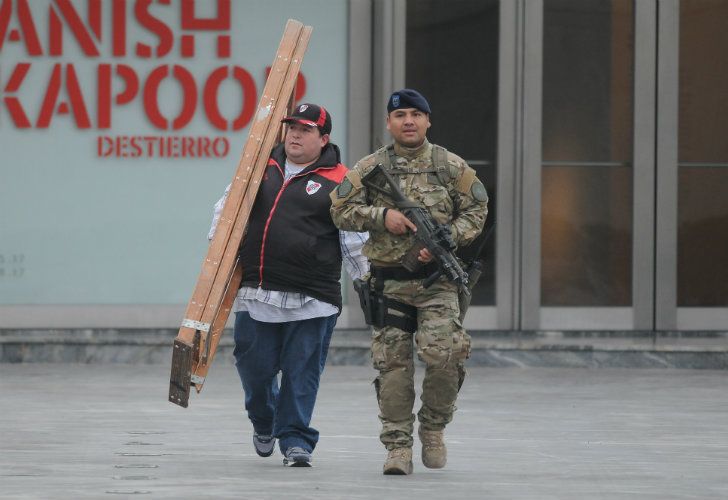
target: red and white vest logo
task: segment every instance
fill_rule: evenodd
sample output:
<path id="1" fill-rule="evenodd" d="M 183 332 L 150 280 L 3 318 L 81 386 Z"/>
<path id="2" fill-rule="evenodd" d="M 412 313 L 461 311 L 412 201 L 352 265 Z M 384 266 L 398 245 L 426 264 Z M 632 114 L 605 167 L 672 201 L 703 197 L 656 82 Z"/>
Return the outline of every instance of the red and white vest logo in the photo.
<path id="1" fill-rule="evenodd" d="M 306 191 L 308 195 L 312 195 L 316 193 L 321 187 L 321 184 L 313 181 L 309 180 L 306 187 Z"/>

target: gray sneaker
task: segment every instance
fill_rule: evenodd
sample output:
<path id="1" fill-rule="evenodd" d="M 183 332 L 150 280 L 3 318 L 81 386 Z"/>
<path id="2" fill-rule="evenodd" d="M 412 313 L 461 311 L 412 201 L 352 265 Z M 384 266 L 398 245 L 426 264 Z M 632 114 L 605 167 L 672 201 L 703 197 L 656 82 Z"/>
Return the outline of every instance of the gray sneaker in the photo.
<path id="1" fill-rule="evenodd" d="M 311 467 L 311 454 L 307 451 L 300 447 L 291 447 L 286 450 L 284 459 L 283 460 L 283 465 L 291 467 Z"/>
<path id="2" fill-rule="evenodd" d="M 276 440 L 274 436 L 268 435 L 259 434 L 256 432 L 254 432 L 253 437 L 253 442 L 255 450 L 258 455 L 262 457 L 267 457 L 271 456 L 274 450 Z"/>

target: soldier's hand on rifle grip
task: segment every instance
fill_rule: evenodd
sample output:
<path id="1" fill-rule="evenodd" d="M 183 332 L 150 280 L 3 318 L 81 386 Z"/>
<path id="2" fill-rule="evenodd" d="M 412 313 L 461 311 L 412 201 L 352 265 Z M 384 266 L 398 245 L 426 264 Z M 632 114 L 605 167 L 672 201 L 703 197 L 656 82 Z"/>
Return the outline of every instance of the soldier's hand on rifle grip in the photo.
<path id="1" fill-rule="evenodd" d="M 415 272 L 419 270 L 423 267 L 423 263 L 421 256 L 422 251 L 426 248 L 422 242 L 416 239 L 414 244 L 401 259 L 402 266 L 406 269 L 411 272 Z"/>
<path id="2" fill-rule="evenodd" d="M 433 260 L 434 257 L 430 251 L 426 248 L 422 248 L 419 253 L 418 259 L 419 261 L 424 263 L 428 263 Z"/>
<path id="3" fill-rule="evenodd" d="M 406 216 L 397 210 L 393 209 L 387 209 L 385 216 L 385 221 L 384 221 L 386 229 L 390 232 L 397 235 L 405 234 L 409 228 L 413 232 L 417 231 L 416 225 L 409 220 Z"/>

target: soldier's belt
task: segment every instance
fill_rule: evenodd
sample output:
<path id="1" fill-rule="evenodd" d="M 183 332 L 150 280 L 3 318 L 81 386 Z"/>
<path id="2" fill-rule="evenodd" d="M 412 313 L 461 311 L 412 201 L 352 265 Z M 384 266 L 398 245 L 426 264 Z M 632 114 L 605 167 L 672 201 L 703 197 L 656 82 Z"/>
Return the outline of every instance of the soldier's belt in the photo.
<path id="1" fill-rule="evenodd" d="M 425 279 L 437 270 L 437 266 L 432 264 L 428 264 L 413 272 L 401 266 L 387 267 L 379 267 L 372 265 L 370 267 L 371 276 L 378 280 L 394 280 L 401 281 L 421 279 Z"/>

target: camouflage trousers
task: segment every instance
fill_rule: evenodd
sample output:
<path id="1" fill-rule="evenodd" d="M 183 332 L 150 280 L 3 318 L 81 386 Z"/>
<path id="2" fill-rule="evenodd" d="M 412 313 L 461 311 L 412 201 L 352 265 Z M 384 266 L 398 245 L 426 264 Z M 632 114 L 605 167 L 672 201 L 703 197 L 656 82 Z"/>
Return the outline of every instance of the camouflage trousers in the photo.
<path id="1" fill-rule="evenodd" d="M 374 329 L 372 341 L 372 358 L 374 368 L 380 372 L 374 383 L 380 410 L 379 417 L 382 423 L 380 439 L 388 450 L 401 447 L 412 447 L 414 418 L 413 410 L 415 399 L 414 376 L 413 340 L 416 344 L 418 357 L 426 366 L 421 397 L 422 404 L 417 416 L 421 427 L 426 430 L 441 430 L 452 420 L 457 395 L 465 376 L 464 360 L 470 355 L 470 340 L 459 319 L 458 295 L 455 284 L 440 279 L 427 289 L 422 287 L 422 280 L 397 281 L 385 280 L 384 295 L 417 308 L 417 320 L 418 328 L 414 335 L 391 326 Z"/>

